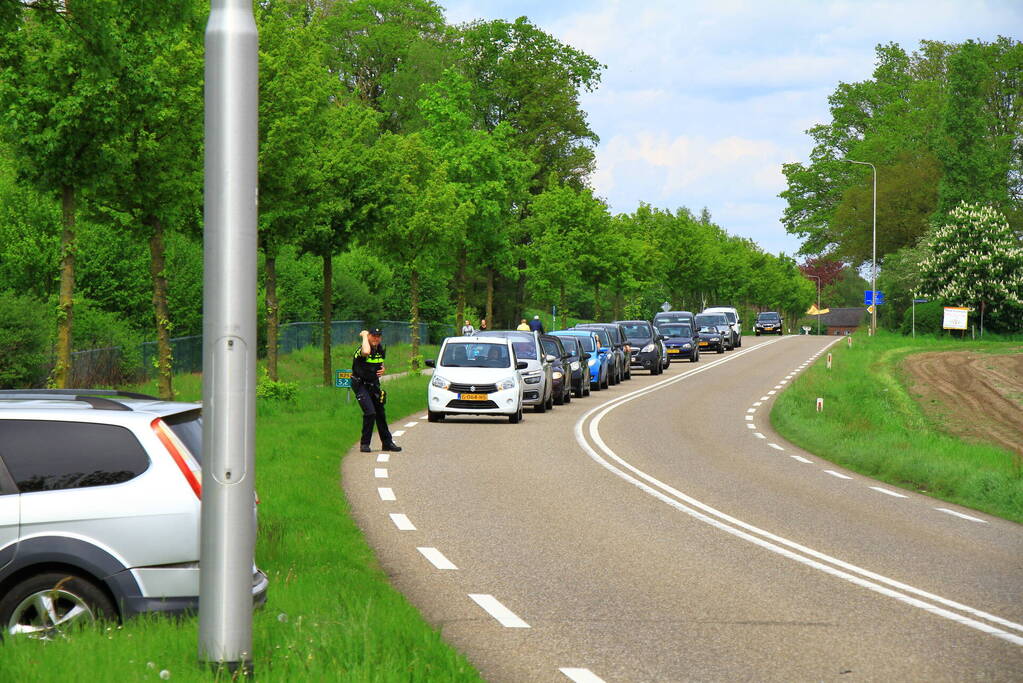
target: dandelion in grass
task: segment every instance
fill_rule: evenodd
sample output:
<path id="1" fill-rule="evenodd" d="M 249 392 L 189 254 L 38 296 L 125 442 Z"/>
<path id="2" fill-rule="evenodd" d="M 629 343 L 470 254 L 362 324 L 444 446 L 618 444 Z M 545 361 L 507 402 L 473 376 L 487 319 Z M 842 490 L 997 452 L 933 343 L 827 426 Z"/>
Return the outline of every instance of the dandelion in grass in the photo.
<path id="1" fill-rule="evenodd" d="M 165 669 L 160 671 L 159 676 L 161 679 L 166 680 L 170 679 L 171 675 L 170 671 Z"/>
<path id="2" fill-rule="evenodd" d="M 277 616 L 277 620 L 282 623 L 287 623 L 289 619 L 288 620 L 288 615 L 285 613 L 281 613 Z"/>

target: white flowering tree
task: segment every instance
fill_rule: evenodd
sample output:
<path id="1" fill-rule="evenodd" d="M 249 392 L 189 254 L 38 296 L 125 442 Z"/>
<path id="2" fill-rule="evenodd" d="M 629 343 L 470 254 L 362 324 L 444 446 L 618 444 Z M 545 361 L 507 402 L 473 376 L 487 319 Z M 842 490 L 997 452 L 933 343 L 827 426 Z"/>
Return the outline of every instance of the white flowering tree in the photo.
<path id="1" fill-rule="evenodd" d="M 944 224 L 931 230 L 924 242 L 925 254 L 920 273 L 921 292 L 940 299 L 951 305 L 969 306 L 980 309 L 982 334 L 985 308 L 994 313 L 999 321 L 1011 330 L 1019 326 L 1023 312 L 1023 237 L 1012 230 L 1003 214 L 991 208 L 963 202 L 948 214 Z"/>

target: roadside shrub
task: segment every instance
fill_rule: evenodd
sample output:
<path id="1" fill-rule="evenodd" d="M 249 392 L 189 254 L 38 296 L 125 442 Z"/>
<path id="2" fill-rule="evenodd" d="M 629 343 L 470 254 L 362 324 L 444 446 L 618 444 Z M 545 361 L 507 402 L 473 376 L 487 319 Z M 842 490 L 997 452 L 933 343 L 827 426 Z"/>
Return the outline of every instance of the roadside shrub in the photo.
<path id="1" fill-rule="evenodd" d="M 256 393 L 257 399 L 265 399 L 275 401 L 293 401 L 298 391 L 298 383 L 272 380 L 269 376 L 268 370 L 264 367 L 262 367 L 257 383 L 257 389 Z"/>
<path id="2" fill-rule="evenodd" d="M 9 291 L 0 292 L 0 388 L 28 388 L 40 386 L 45 381 L 52 340 L 53 311 L 45 302 Z"/>
<path id="3" fill-rule="evenodd" d="M 939 301 L 928 301 L 930 302 L 915 305 L 915 329 L 917 335 L 926 334 L 941 334 L 943 330 L 944 303 Z M 903 318 L 900 331 L 903 335 L 911 335 L 913 327 L 913 314 L 908 309 Z"/>

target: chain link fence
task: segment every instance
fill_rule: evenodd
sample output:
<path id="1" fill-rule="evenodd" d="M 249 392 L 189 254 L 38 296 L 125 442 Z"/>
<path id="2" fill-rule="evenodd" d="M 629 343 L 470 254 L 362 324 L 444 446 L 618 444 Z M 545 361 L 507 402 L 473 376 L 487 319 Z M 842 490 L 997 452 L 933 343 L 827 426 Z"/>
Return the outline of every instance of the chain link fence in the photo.
<path id="1" fill-rule="evenodd" d="M 82 351 L 72 353 L 71 386 L 98 387 L 140 382 L 156 376 L 158 352 L 156 342 L 145 342 L 140 345 L 141 367 L 131 368 L 120 346 Z M 318 346 L 322 343 L 323 327 L 322 322 L 294 322 L 280 325 L 278 352 L 284 355 L 308 346 Z M 171 343 L 174 374 L 202 372 L 202 335 L 172 338 Z M 359 332 L 367 326 L 362 320 L 331 321 L 331 340 L 334 345 L 356 344 L 359 340 Z M 412 336 L 411 322 L 383 320 L 378 323 L 387 344 L 410 344 Z M 424 344 L 439 343 L 444 337 L 455 334 L 454 325 L 434 323 L 419 323 L 420 342 Z"/>

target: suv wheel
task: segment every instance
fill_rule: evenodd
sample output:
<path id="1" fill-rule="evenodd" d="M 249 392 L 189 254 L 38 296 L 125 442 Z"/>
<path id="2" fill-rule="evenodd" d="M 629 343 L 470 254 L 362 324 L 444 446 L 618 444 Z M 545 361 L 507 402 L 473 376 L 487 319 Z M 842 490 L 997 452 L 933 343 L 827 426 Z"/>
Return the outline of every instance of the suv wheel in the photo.
<path id="1" fill-rule="evenodd" d="M 114 604 L 104 591 L 86 579 L 63 572 L 49 572 L 27 578 L 13 587 L 0 601 L 0 622 L 3 626 L 3 634 L 25 636 L 47 641 L 65 635 L 75 628 L 92 624 L 98 619 L 114 619 L 117 614 Z"/>
<path id="2" fill-rule="evenodd" d="M 432 411 L 428 411 L 428 422 L 442 422 L 445 416 L 444 413 Z"/>

